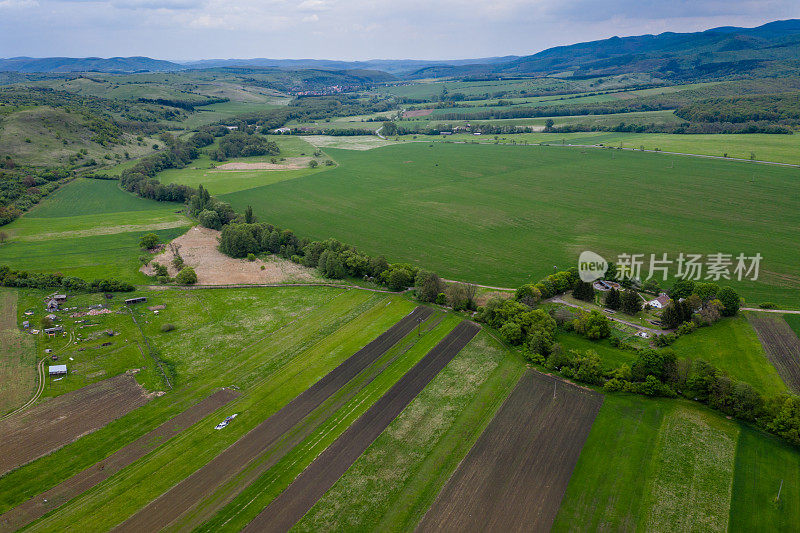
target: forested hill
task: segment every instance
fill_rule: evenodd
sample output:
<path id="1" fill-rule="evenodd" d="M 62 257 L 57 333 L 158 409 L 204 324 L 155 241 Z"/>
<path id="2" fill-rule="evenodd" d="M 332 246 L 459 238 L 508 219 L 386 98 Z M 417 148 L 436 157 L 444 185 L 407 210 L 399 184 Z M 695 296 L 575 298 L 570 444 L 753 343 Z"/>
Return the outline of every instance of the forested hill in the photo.
<path id="1" fill-rule="evenodd" d="M 715 78 L 745 74 L 762 75 L 783 75 L 800 71 L 800 19 L 773 22 L 754 28 L 722 27 L 694 33 L 667 33 L 626 37 L 619 37 L 552 48 L 503 63 L 491 65 L 451 66 L 437 69 L 437 75 L 456 76 L 483 74 L 543 74 L 570 73 L 574 76 L 589 76 L 619 74 L 634 72 L 648 72 L 672 78 L 685 79 Z M 431 73 L 429 67 L 408 75 L 412 78 L 430 77 Z"/>
<path id="2" fill-rule="evenodd" d="M 101 58 L 97 57 L 81 58 L 57 57 L 40 58 L 22 57 L 0 59 L 0 71 L 13 72 L 41 73 L 46 72 L 64 73 L 71 72 L 112 72 L 127 73 L 145 71 L 155 72 L 172 71 L 184 69 L 184 66 L 168 61 L 154 59 L 147 57 L 123 57 Z"/>

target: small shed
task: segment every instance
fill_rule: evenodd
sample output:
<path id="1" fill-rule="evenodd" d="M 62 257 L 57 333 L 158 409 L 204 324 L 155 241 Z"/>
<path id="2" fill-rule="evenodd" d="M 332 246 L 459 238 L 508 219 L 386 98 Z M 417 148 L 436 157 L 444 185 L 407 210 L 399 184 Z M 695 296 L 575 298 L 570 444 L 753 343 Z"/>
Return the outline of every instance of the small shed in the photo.
<path id="1" fill-rule="evenodd" d="M 49 368 L 49 376 L 59 376 L 67 374 L 67 365 L 51 365 L 47 368 Z"/>
<path id="2" fill-rule="evenodd" d="M 58 303 L 62 303 L 66 301 L 67 297 L 67 295 L 65 294 L 55 294 L 53 297 L 54 300 Z"/>
<path id="3" fill-rule="evenodd" d="M 29 329 L 30 327 L 30 322 L 26 320 L 22 322 L 22 325 L 24 329 Z"/>
<path id="4" fill-rule="evenodd" d="M 137 297 L 124 300 L 126 305 L 130 305 L 145 302 L 147 301 L 147 297 Z"/>
<path id="5" fill-rule="evenodd" d="M 48 335 L 55 335 L 56 333 L 60 333 L 64 331 L 62 326 L 54 326 L 56 327 L 48 328 L 44 329 L 44 333 Z"/>
<path id="6" fill-rule="evenodd" d="M 55 311 L 59 309 L 59 306 L 58 302 L 54 299 L 49 299 L 51 300 L 47 301 L 45 306 L 48 311 Z"/>

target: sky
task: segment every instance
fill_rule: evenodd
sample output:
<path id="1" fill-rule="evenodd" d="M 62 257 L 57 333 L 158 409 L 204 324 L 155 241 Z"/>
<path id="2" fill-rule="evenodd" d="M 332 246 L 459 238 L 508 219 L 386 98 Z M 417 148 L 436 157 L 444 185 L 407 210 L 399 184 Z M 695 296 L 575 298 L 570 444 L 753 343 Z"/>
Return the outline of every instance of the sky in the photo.
<path id="1" fill-rule="evenodd" d="M 375 59 L 449 59 L 531 54 L 550 47 L 611 37 L 672 31 L 687 32 L 728 25 L 749 27 L 780 19 L 800 18 L 800 0 L 329 0 L 0 0 L 0 57 L 29 56 L 109 57 L 142 55 L 160 59 L 183 60 L 229 58 L 307 58 L 352 60 Z"/>

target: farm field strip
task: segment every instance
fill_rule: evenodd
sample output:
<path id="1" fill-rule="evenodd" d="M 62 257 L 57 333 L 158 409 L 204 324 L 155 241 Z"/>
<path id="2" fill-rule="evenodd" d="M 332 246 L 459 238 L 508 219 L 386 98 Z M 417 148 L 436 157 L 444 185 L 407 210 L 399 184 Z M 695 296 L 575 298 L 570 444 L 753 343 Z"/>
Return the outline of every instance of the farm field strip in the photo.
<path id="1" fill-rule="evenodd" d="M 37 373 L 36 364 L 35 342 L 34 338 L 21 332 L 17 326 L 18 312 L 18 291 L 14 289 L 0 289 L 0 384 L 0 416 L 10 412 L 24 404 L 33 392 L 36 386 Z"/>
<path id="2" fill-rule="evenodd" d="M 648 483 L 644 498 L 645 511 L 640 517 L 638 527 L 645 531 L 672 531 L 676 532 L 711 531 L 726 532 L 728 528 L 739 426 L 722 418 L 692 406 L 691 408 L 676 407 L 665 417 L 647 474 Z"/>
<path id="3" fill-rule="evenodd" d="M 22 527 L 64 504 L 71 499 L 108 478 L 145 455 L 186 428 L 193 425 L 240 395 L 231 389 L 221 389 L 151 431 L 125 446 L 91 467 L 75 475 L 53 488 L 25 502 L 0 516 L 0 531 L 13 531 Z"/>
<path id="4" fill-rule="evenodd" d="M 754 328 L 760 341 L 763 346 L 768 358 L 791 391 L 796 394 L 800 393 L 800 340 L 795 332 L 782 317 L 765 313 L 749 312 L 745 315 Z"/>
<path id="5" fill-rule="evenodd" d="M 0 421 L 0 475 L 52 452 L 86 434 L 101 428 L 112 421 L 145 404 L 150 399 L 131 374 L 123 374 L 90 385 L 47 401 L 30 409 Z"/>
<path id="6" fill-rule="evenodd" d="M 302 472 L 299 477 L 253 520 L 243 531 L 286 531 L 298 521 L 314 504 L 347 470 L 362 453 L 424 388 L 469 342 L 481 330 L 476 324 L 463 320 L 420 361 L 358 419 L 306 469 Z"/>
<path id="7" fill-rule="evenodd" d="M 432 313 L 431 308 L 419 307 L 360 350 L 243 437 L 204 466 L 152 502 L 116 528 L 116 531 L 136 531 L 161 529 L 187 511 L 211 490 L 233 476 L 264 451 L 329 397 L 416 327 L 419 318 L 424 319 Z"/>
<path id="8" fill-rule="evenodd" d="M 322 426 L 328 426 L 335 422 L 338 413 L 346 411 L 354 405 L 359 406 L 364 403 L 362 399 L 366 393 L 365 389 L 372 386 L 380 375 L 383 380 L 389 372 L 385 372 L 388 367 L 394 367 L 397 360 L 403 358 L 429 333 L 437 329 L 445 317 L 442 313 L 433 313 L 423 322 L 419 323 L 418 330 L 412 331 L 332 395 L 272 444 L 258 457 L 254 459 L 234 477 L 220 486 L 210 495 L 204 498 L 191 510 L 172 523 L 165 531 L 191 531 L 205 523 L 224 507 L 240 495 L 242 491 L 281 461 L 300 444 L 315 439 L 317 435 L 326 433 Z M 437 331 L 434 336 L 441 333 Z"/>
<path id="9" fill-rule="evenodd" d="M 523 376 L 514 390 L 450 479 L 418 526 L 417 531 L 547 531 L 551 528 L 574 468 L 603 400 L 604 396 L 529 369 Z"/>
<path id="10" fill-rule="evenodd" d="M 375 531 L 388 532 L 412 530 L 430 506 L 439 491 L 490 421 L 496 411 L 514 387 L 525 370 L 525 362 L 483 330 L 434 378 L 293 528 L 293 532 L 338 531 Z"/>

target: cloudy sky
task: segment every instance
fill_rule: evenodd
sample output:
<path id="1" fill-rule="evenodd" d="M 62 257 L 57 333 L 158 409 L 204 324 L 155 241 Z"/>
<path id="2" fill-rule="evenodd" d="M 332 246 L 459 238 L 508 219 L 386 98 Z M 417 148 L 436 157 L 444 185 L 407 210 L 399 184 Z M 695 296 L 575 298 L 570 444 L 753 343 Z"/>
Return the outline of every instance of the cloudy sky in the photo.
<path id="1" fill-rule="evenodd" d="M 800 0 L 361 0 L 53 0 L 0 0 L 0 57 L 27 56 L 120 56 L 143 55 L 164 59 L 183 60 L 206 58 L 322 58 L 335 59 L 406 58 L 425 59 L 464 58 L 533 53 L 552 46 L 609 37 L 669 31 L 695 31 L 723 25 L 754 26 L 773 20 L 800 17 Z"/>

